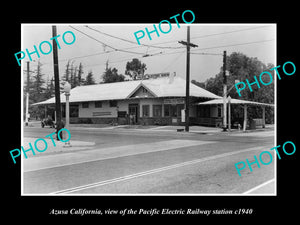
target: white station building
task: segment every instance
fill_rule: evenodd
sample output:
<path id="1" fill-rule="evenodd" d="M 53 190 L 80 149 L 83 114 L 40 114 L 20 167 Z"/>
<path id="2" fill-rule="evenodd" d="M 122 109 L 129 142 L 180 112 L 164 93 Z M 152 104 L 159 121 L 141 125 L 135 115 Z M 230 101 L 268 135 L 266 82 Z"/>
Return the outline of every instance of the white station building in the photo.
<path id="1" fill-rule="evenodd" d="M 128 81 L 81 86 L 77 86 L 71 90 L 69 99 L 70 105 L 70 123 L 106 123 L 129 124 L 154 125 L 184 125 L 184 116 L 186 81 L 179 77 L 169 76 L 171 77 L 161 77 L 153 79 Z M 222 126 L 222 97 L 216 95 L 202 88 L 190 83 L 190 111 L 189 116 L 191 124 L 207 125 L 212 126 Z M 55 98 L 53 97 L 45 101 L 33 104 L 36 105 L 44 105 L 46 114 L 47 114 L 47 109 L 55 106 Z M 62 115 L 65 116 L 65 104 L 66 98 L 63 92 L 60 97 L 62 105 Z M 246 105 L 253 104 L 266 106 L 268 104 L 239 100 L 239 104 Z"/>

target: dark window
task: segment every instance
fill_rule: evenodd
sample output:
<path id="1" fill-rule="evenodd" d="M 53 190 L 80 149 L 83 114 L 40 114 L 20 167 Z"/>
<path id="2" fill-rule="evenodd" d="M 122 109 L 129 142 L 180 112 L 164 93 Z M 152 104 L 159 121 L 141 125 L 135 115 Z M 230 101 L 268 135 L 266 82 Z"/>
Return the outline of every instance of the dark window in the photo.
<path id="1" fill-rule="evenodd" d="M 170 105 L 166 104 L 165 106 L 164 104 L 164 115 L 165 117 L 169 117 L 170 115 Z"/>
<path id="2" fill-rule="evenodd" d="M 162 105 L 153 105 L 153 117 L 161 117 L 162 115 Z"/>
<path id="3" fill-rule="evenodd" d="M 82 108 L 89 108 L 89 102 L 83 102 L 82 104 Z"/>
<path id="4" fill-rule="evenodd" d="M 177 106 L 175 105 L 171 105 L 171 116 L 173 117 L 177 117 Z"/>
<path id="5" fill-rule="evenodd" d="M 149 117 L 149 105 L 142 105 L 142 117 Z"/>
<path id="6" fill-rule="evenodd" d="M 96 101 L 95 104 L 95 108 L 102 108 L 102 102 L 100 101 Z"/>
<path id="7" fill-rule="evenodd" d="M 109 102 L 109 106 L 112 107 L 117 107 L 117 101 L 114 100 L 110 100 Z"/>
<path id="8" fill-rule="evenodd" d="M 198 114 L 199 112 L 198 116 L 202 118 L 206 118 L 210 117 L 210 106 L 208 105 L 202 105 L 204 106 L 200 106 L 199 109 Z"/>

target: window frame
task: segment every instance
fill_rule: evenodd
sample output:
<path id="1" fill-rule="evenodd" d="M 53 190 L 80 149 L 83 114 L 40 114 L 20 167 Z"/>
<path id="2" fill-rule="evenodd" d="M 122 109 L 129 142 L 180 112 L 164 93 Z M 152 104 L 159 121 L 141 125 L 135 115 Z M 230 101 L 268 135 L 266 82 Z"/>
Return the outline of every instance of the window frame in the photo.
<path id="1" fill-rule="evenodd" d="M 148 104 L 146 105 L 142 105 L 142 117 L 150 117 L 150 105 Z M 147 112 L 147 115 L 145 115 L 146 113 L 144 112 Z"/>
<path id="2" fill-rule="evenodd" d="M 162 117 L 162 104 L 154 104 L 153 107 L 153 117 Z M 156 115 L 155 110 L 156 107 L 159 107 L 160 109 L 160 115 Z"/>
<path id="3" fill-rule="evenodd" d="M 89 108 L 89 102 L 82 102 L 82 108 Z"/>
<path id="4" fill-rule="evenodd" d="M 102 101 L 95 101 L 95 108 L 102 108 Z M 100 103 L 100 107 L 99 105 Z"/>

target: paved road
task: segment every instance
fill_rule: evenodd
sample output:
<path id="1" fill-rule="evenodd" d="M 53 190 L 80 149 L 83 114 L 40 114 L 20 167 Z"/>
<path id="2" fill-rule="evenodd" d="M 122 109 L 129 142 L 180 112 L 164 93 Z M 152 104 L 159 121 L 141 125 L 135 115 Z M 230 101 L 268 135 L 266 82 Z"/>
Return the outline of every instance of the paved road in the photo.
<path id="1" fill-rule="evenodd" d="M 181 133 L 152 130 L 125 130 L 119 129 L 115 130 L 92 128 L 71 128 L 72 139 L 96 143 L 93 148 L 72 151 L 72 149 L 59 154 L 41 154 L 23 160 L 23 194 L 30 194 L 121 194 L 233 194 L 250 193 L 259 194 L 274 194 L 274 161 L 268 165 L 261 165 L 261 169 L 254 163 L 252 172 L 247 168 L 241 171 L 242 176 L 238 175 L 234 165 L 240 161 L 245 161 L 247 157 L 250 162 L 254 161 L 253 156 L 274 147 L 274 137 L 272 132 L 260 132 L 248 134 L 232 135 L 217 134 Z M 53 132 L 53 130 L 30 127 L 24 127 L 24 136 L 36 138 L 41 137 Z M 263 161 L 267 162 L 269 155 L 263 154 Z"/>

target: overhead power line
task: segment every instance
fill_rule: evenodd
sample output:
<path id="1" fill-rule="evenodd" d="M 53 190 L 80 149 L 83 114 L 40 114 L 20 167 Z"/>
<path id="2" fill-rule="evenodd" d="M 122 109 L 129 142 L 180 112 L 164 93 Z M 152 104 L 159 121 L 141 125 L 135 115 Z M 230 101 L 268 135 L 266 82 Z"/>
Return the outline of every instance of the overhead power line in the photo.
<path id="1" fill-rule="evenodd" d="M 254 27 L 242 29 L 237 30 L 229 31 L 218 33 L 209 34 L 205 35 L 197 36 L 190 39 L 193 39 L 204 38 L 213 36 L 217 36 L 221 35 L 234 33 L 246 31 L 252 30 L 259 29 L 267 27 L 270 27 L 270 25 L 268 25 L 264 26 Z"/>
<path id="2" fill-rule="evenodd" d="M 234 33 L 246 31 L 258 29 L 269 27 L 271 26 L 269 25 L 267 25 L 265 26 L 252 27 L 250 28 L 240 29 L 236 30 L 223 32 L 219 33 L 215 33 L 204 35 L 199 36 L 191 37 L 191 41 L 192 40 L 200 38 L 203 38 L 215 36 L 224 35 Z M 156 45 L 166 44 L 170 43 L 174 43 L 179 42 L 177 40 L 173 41 L 167 41 L 159 43 L 157 43 L 150 46 L 157 47 Z M 137 47 L 126 48 L 128 49 L 140 47 L 141 46 L 137 46 Z"/>
<path id="3" fill-rule="evenodd" d="M 138 45 L 138 43 L 133 41 L 118 37 L 101 31 L 97 29 L 92 28 L 86 25 L 85 27 L 86 27 L 101 34 L 114 38 L 120 40 L 133 44 Z M 181 49 L 185 47 L 180 47 L 164 46 L 158 46 L 152 45 L 142 44 L 140 45 L 139 46 L 139 47 L 143 46 L 148 47 L 164 49 Z"/>
<path id="4" fill-rule="evenodd" d="M 186 51 L 184 51 L 180 50 L 182 51 L 177 51 L 173 52 L 161 53 L 147 56 L 150 57 L 152 57 L 160 55 L 160 56 L 163 55 L 168 55 L 180 53 L 184 53 Z M 131 58 L 125 58 L 118 60 L 114 61 L 110 61 L 111 65 L 113 63 L 117 63 L 127 61 L 133 59 Z M 102 66 L 106 64 L 104 63 L 96 63 L 98 64 L 86 65 L 84 66 L 86 67 L 91 67 Z M 144 57 L 142 56 L 140 57 L 135 57 L 138 59 L 143 59 Z"/>
<path id="5" fill-rule="evenodd" d="M 203 50 L 212 49 L 218 48 L 229 47 L 235 46 L 246 45 L 250 44 L 261 43 L 266 42 L 273 41 L 276 39 L 268 39 L 270 40 L 265 40 L 250 42 L 241 43 L 228 45 L 215 46 L 204 48 L 199 49 L 195 50 L 194 51 L 193 53 L 195 54 L 195 51 Z"/>
<path id="6" fill-rule="evenodd" d="M 94 40 L 101 44 L 106 46 L 114 50 L 115 51 L 119 51 L 128 53 L 135 54 L 144 55 L 144 53 L 130 51 L 122 49 L 118 49 L 103 42 L 89 35 L 82 31 L 81 31 L 78 29 L 70 25 L 68 26 L 75 30 Z"/>
<path id="7" fill-rule="evenodd" d="M 197 53 L 191 52 L 191 54 L 202 55 L 216 55 L 221 56 L 224 54 L 212 53 L 207 53 L 201 52 L 203 53 Z"/>

